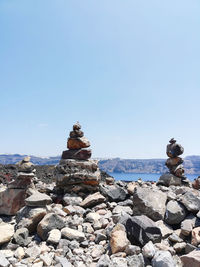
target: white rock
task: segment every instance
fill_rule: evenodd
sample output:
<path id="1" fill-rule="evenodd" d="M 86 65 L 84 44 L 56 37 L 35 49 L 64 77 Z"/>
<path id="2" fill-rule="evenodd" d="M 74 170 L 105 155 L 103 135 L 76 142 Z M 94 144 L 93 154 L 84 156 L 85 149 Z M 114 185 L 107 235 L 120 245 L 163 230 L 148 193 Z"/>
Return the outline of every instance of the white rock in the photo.
<path id="1" fill-rule="evenodd" d="M 151 259 L 152 258 L 153 258 L 156 252 L 156 249 L 152 241 L 150 241 L 142 248 L 142 252 L 143 256 L 144 256 Z"/>
<path id="2" fill-rule="evenodd" d="M 25 255 L 24 249 L 22 247 L 18 247 L 16 250 L 14 256 L 15 254 L 15 257 L 21 260 Z"/>
<path id="3" fill-rule="evenodd" d="M 76 240 L 81 242 L 82 241 L 85 239 L 85 234 L 82 232 L 80 232 L 76 230 L 72 229 L 68 227 L 66 227 L 62 229 L 61 232 L 62 236 L 71 240 Z"/>
<path id="4" fill-rule="evenodd" d="M 5 267 L 9 266 L 9 262 L 4 255 L 4 253 L 3 255 L 0 251 L 0 267 Z"/>
<path id="5" fill-rule="evenodd" d="M 5 243 L 9 242 L 12 237 L 13 237 L 14 233 L 14 226 L 7 223 L 4 223 L 0 224 L 0 245 Z"/>
<path id="6" fill-rule="evenodd" d="M 49 236 L 47 240 L 48 243 L 58 244 L 61 238 L 61 231 L 57 229 L 54 229 L 50 231 Z"/>

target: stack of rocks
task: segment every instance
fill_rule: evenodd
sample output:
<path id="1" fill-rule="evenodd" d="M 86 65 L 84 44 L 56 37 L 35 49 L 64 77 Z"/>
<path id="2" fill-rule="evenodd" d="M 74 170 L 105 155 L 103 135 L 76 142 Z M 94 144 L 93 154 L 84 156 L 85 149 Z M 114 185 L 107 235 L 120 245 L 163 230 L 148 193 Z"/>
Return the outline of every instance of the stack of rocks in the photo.
<path id="1" fill-rule="evenodd" d="M 55 174 L 56 178 L 56 184 L 58 188 L 62 188 L 66 192 L 76 192 L 88 190 L 96 191 L 99 184 L 100 176 L 101 176 L 100 171 L 98 167 L 97 161 L 93 160 L 90 160 L 91 154 L 91 150 L 87 148 L 90 146 L 90 142 L 84 137 L 84 133 L 81 130 L 81 125 L 77 122 L 73 127 L 73 131 L 70 132 L 70 137 L 68 138 L 67 145 L 68 150 L 63 151 L 61 159 L 59 164 L 56 168 Z"/>
<path id="2" fill-rule="evenodd" d="M 164 183 L 164 185 L 180 185 L 183 183 L 188 183 L 188 181 L 186 177 L 184 175 L 184 169 L 182 163 L 183 163 L 183 159 L 180 157 L 179 156 L 184 153 L 184 148 L 179 144 L 177 144 L 175 139 L 173 138 L 172 138 L 167 146 L 166 153 L 167 154 L 169 158 L 167 160 L 165 164 L 169 170 L 169 173 L 165 174 L 161 176 L 158 182 L 160 184 Z"/>
<path id="3" fill-rule="evenodd" d="M 34 186 L 32 180 L 35 176 L 34 171 L 34 166 L 30 161 L 30 157 L 25 157 L 23 160 L 18 163 L 17 162 L 18 172 L 16 179 L 10 182 L 7 186 L 5 185 L 0 188 L 0 214 L 10 215 L 14 215 L 19 209 L 25 205 L 25 199 L 27 196 L 27 189 Z"/>

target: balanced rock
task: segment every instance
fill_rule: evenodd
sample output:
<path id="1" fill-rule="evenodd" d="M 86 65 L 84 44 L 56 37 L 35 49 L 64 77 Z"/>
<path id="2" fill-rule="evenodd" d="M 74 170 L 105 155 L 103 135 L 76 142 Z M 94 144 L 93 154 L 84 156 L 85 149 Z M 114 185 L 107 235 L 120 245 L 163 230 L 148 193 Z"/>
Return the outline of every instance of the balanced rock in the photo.
<path id="1" fill-rule="evenodd" d="M 74 192 L 85 191 L 96 191 L 98 186 L 101 175 L 100 171 L 98 167 L 97 161 L 88 159 L 91 157 L 91 150 L 85 148 L 89 147 L 90 145 L 89 141 L 83 136 L 83 132 L 79 130 L 82 128 L 78 122 L 73 126 L 73 130 L 74 131 L 70 132 L 70 136 L 68 139 L 67 148 L 70 150 L 63 151 L 61 159 L 59 165 L 57 165 L 55 170 L 56 184 L 58 188 L 62 188 L 66 192 L 70 192 L 70 193 Z"/>
<path id="2" fill-rule="evenodd" d="M 47 195 L 43 193 L 37 192 L 36 192 L 30 196 L 29 197 L 25 199 L 25 202 L 27 206 L 37 207 L 41 206 L 45 206 L 51 203 L 52 202 L 51 198 Z"/>

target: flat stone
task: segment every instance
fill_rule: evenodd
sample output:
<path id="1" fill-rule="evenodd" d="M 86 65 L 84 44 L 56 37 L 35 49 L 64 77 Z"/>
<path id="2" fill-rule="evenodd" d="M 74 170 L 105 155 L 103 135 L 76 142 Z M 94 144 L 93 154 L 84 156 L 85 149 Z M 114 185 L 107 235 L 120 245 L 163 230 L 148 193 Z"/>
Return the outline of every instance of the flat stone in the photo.
<path id="1" fill-rule="evenodd" d="M 156 190 L 153 190 L 149 188 L 143 188 L 137 187 L 133 194 L 133 214 L 135 215 L 139 215 L 143 214 L 155 221 L 162 219 L 163 220 L 164 219 L 165 211 L 166 207 L 165 206 L 167 198 L 167 194 Z"/>
<path id="2" fill-rule="evenodd" d="M 10 241 L 14 234 L 14 226 L 10 224 L 6 223 L 2 223 L 1 225 L 0 223 L 0 245 L 1 245 Z"/>
<path id="3" fill-rule="evenodd" d="M 173 233 L 173 228 L 172 228 L 163 221 L 161 220 L 157 221 L 156 220 L 155 224 L 159 229 L 160 227 L 161 233 L 163 238 L 165 238 L 171 234 Z"/>
<path id="4" fill-rule="evenodd" d="M 89 160 L 87 159 L 91 158 L 92 152 L 90 149 L 72 149 L 74 150 L 69 150 L 63 151 L 61 158 L 64 159 L 70 159 L 85 160 Z"/>
<path id="5" fill-rule="evenodd" d="M 124 225 L 120 224 L 117 224 L 113 229 L 111 232 L 110 239 L 110 246 L 113 254 L 118 253 L 116 252 L 121 252 L 125 251 L 126 248 L 129 244 L 130 243 L 128 239 L 127 240 L 126 231 Z"/>
<path id="6" fill-rule="evenodd" d="M 47 195 L 46 194 L 37 192 L 38 193 L 35 193 L 29 197 L 25 199 L 25 202 L 27 206 L 36 207 L 45 206 L 51 203 L 52 201 L 52 199 Z"/>
<path id="7" fill-rule="evenodd" d="M 85 235 L 84 233 L 77 230 L 72 229 L 68 227 L 64 227 L 61 231 L 62 236 L 70 240 L 76 240 L 81 242 L 85 239 Z"/>
<path id="8" fill-rule="evenodd" d="M 85 198 L 80 204 L 81 206 L 85 208 L 92 207 L 105 201 L 105 197 L 98 192 L 95 193 L 90 195 Z"/>
<path id="9" fill-rule="evenodd" d="M 193 251 L 188 254 L 184 255 L 180 257 L 184 267 L 199 267 L 200 265 L 200 250 L 195 250 Z"/>

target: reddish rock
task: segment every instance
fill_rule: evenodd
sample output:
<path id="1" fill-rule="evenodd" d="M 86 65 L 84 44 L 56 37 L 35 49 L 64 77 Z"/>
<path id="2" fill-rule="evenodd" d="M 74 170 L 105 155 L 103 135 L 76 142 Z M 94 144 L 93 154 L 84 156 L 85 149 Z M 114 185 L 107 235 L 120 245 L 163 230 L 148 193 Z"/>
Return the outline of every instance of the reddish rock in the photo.
<path id="1" fill-rule="evenodd" d="M 197 227 L 192 230 L 191 244 L 195 246 L 196 246 L 200 244 L 200 227 Z"/>
<path id="2" fill-rule="evenodd" d="M 199 190 L 200 188 L 200 175 L 198 178 L 193 181 L 192 186 L 193 188 Z"/>
<path id="3" fill-rule="evenodd" d="M 86 160 L 90 158 L 92 153 L 90 149 L 72 149 L 74 150 L 69 150 L 63 151 L 62 156 L 61 158 L 64 159 L 73 159 L 82 160 Z"/>
<path id="4" fill-rule="evenodd" d="M 24 205 L 25 207 L 25 198 L 27 197 L 25 189 L 19 189 L 5 188 L 5 187 L 0 190 L 0 214 L 9 215 L 15 215 L 19 209 L 20 210 Z"/>
<path id="5" fill-rule="evenodd" d="M 88 138 L 82 137 L 80 138 L 68 138 L 67 147 L 69 149 L 77 149 L 86 148 L 90 146 L 90 142 L 86 139 Z"/>
<path id="6" fill-rule="evenodd" d="M 183 267 L 199 267 L 200 265 L 200 250 L 195 250 L 193 251 L 188 254 L 184 255 L 180 257 L 183 264 Z"/>
<path id="7" fill-rule="evenodd" d="M 117 224 L 113 229 L 111 233 L 110 244 L 113 255 L 114 254 L 118 252 L 122 252 L 125 251 L 126 247 L 130 244 L 129 240 L 127 239 L 125 227 L 121 224 Z"/>

